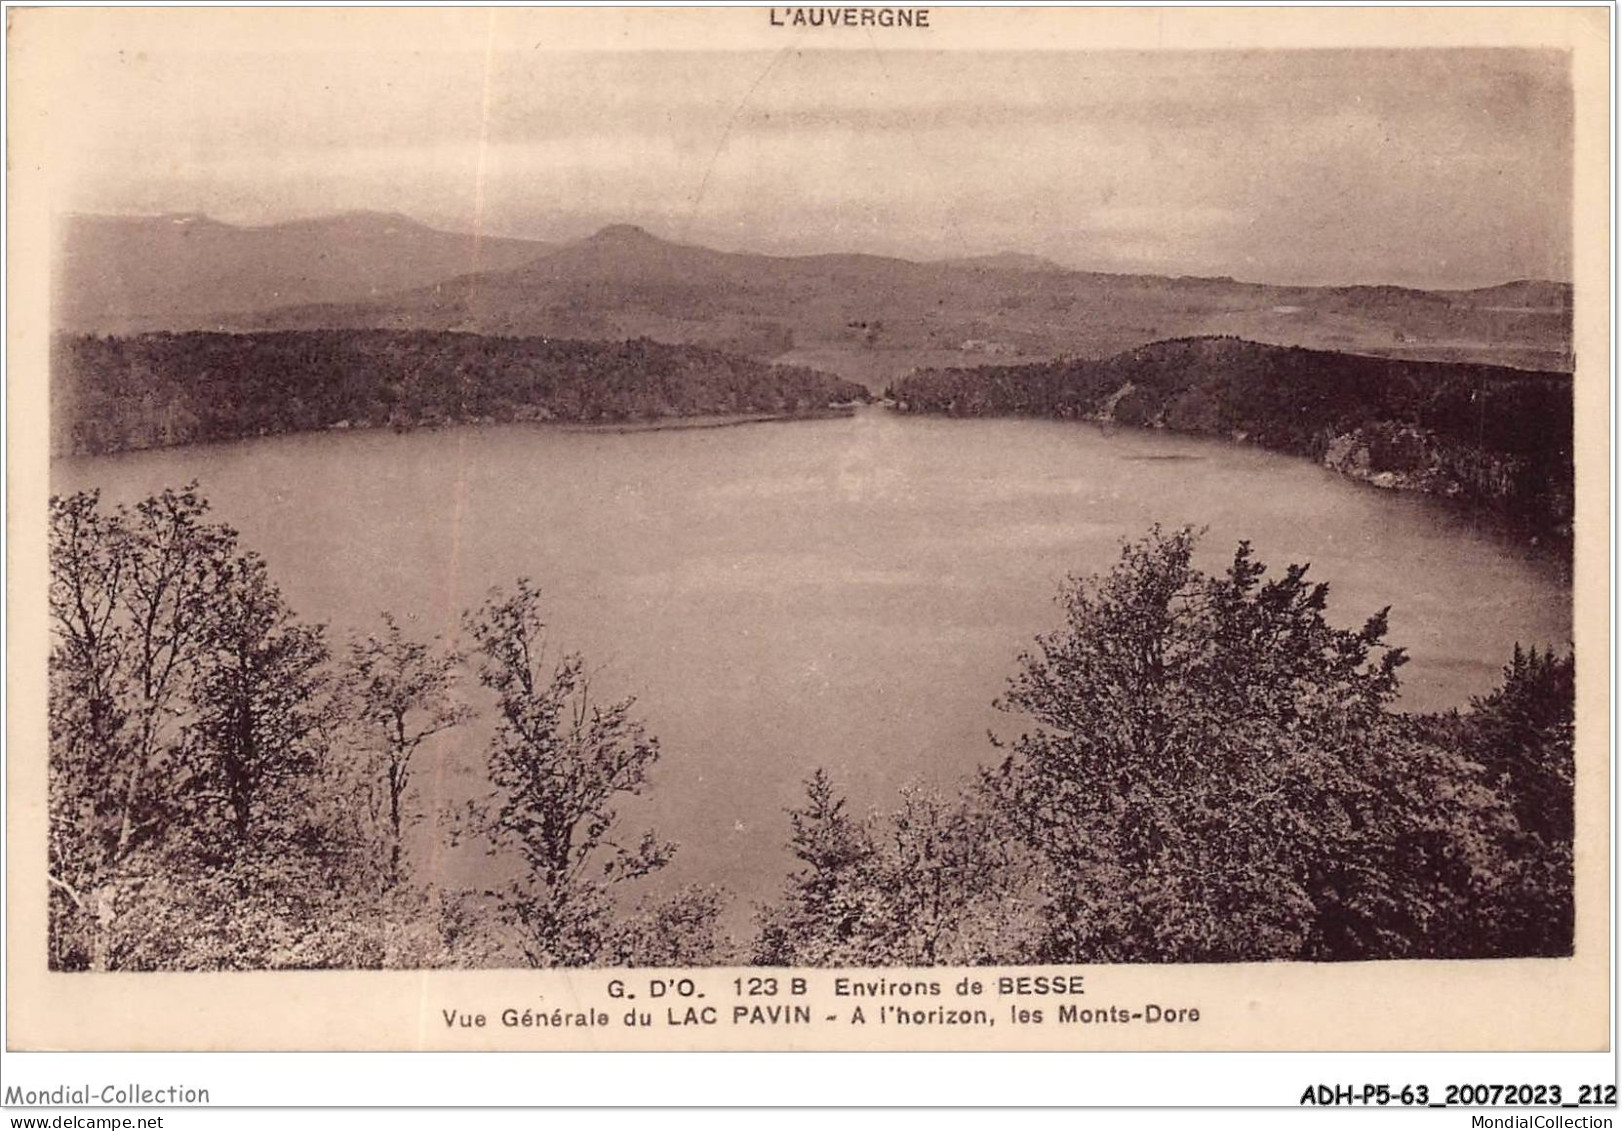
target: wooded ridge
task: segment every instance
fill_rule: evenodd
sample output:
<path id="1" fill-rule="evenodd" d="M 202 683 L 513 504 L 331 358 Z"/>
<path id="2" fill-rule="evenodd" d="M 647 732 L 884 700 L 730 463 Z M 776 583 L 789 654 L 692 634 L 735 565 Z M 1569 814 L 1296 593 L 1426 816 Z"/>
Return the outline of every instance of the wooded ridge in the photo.
<path id="1" fill-rule="evenodd" d="M 899 410 L 964 416 L 1023 415 L 1117 423 L 1243 441 L 1322 462 L 1332 469 L 1383 487 L 1415 490 L 1492 508 L 1538 534 L 1570 535 L 1574 491 L 1572 375 L 1472 364 L 1425 362 L 1278 346 L 1225 337 L 1197 337 L 1156 342 L 1103 360 L 1068 359 L 1037 364 L 918 370 L 893 383 L 887 391 Z"/>
<path id="2" fill-rule="evenodd" d="M 54 455 L 94 454 L 332 428 L 389 426 L 403 428 L 447 423 L 528 420 L 604 422 L 734 413 L 804 414 L 868 396 L 866 388 L 808 368 L 775 365 L 702 347 L 664 344 L 644 339 L 616 342 L 494 337 L 452 332 L 345 330 L 231 334 L 200 332 L 122 337 L 60 336 L 53 341 L 52 444 Z"/>

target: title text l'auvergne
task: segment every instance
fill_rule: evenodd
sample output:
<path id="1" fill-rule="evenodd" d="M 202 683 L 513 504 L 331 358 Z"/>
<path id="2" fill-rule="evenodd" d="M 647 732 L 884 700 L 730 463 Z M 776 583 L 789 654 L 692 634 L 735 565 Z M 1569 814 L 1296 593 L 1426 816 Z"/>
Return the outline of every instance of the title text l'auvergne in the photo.
<path id="1" fill-rule="evenodd" d="M 770 25 L 780 27 L 900 27 L 927 29 L 930 25 L 930 8 L 793 7 L 780 9 L 773 7 L 768 10 Z"/>

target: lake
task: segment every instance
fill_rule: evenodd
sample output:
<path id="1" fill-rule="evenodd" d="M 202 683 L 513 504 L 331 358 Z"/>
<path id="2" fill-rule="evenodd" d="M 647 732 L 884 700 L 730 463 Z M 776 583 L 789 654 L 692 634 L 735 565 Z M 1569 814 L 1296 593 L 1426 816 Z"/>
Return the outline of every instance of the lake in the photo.
<path id="1" fill-rule="evenodd" d="M 491 587 L 528 575 L 547 593 L 553 641 L 587 656 L 603 696 L 630 695 L 665 751 L 646 801 L 621 807 L 628 821 L 651 823 L 683 847 L 660 883 L 720 882 L 737 894 L 733 926 L 746 926 L 750 902 L 771 898 L 791 866 L 784 810 L 800 800 L 802 779 L 824 766 L 860 809 L 891 806 L 898 788 L 916 779 L 949 787 L 993 755 L 985 732 L 1019 725 L 991 708 L 1024 645 L 1060 620 L 1054 597 L 1064 575 L 1108 569 L 1122 543 L 1155 524 L 1208 526 L 1199 562 L 1219 571 L 1243 538 L 1276 573 L 1290 561 L 1311 561 L 1311 576 L 1330 583 L 1330 618 L 1349 627 L 1391 604 L 1391 641 L 1409 649 L 1403 704 L 1418 711 L 1460 706 L 1492 688 L 1515 643 L 1566 648 L 1572 633 L 1568 570 L 1438 502 L 1359 485 L 1302 460 L 1223 443 L 1065 422 L 920 418 L 868 407 L 847 418 L 624 433 L 517 425 L 416 432 L 335 432 L 56 462 L 53 489 L 101 488 L 106 502 L 124 502 L 196 478 L 215 508 L 270 565 L 289 602 L 303 617 L 330 622 L 336 643 L 391 609 L 417 635 L 454 634 L 459 616 Z M 453 799 L 472 790 L 483 762 L 482 735 L 470 731 L 436 739 L 420 753 L 419 780 L 431 795 Z"/>

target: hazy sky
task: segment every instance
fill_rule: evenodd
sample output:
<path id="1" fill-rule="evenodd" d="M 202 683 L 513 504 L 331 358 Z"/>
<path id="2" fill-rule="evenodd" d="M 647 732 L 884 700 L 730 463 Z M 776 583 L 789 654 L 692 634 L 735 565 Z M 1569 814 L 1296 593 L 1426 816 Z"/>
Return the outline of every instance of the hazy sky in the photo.
<path id="1" fill-rule="evenodd" d="M 854 250 L 921 258 L 1012 250 L 1039 253 L 1079 268 L 1229 275 L 1264 281 L 1480 285 L 1522 276 L 1570 277 L 1572 108 L 1565 56 L 1554 52 L 1458 50 L 1120 53 L 962 53 L 850 51 L 570 54 L 546 51 L 447 52 L 191 53 L 176 50 L 103 59 L 59 111 L 76 143 L 60 199 L 67 209 L 109 212 L 196 211 L 248 224 L 358 208 L 401 211 L 443 227 L 569 239 L 612 221 L 637 222 L 670 239 L 778 253 Z"/>

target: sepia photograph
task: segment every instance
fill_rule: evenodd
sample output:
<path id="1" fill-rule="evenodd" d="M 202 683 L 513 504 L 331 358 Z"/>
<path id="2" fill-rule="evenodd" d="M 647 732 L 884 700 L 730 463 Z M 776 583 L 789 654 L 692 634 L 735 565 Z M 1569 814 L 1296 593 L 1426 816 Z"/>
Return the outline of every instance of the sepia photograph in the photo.
<path id="1" fill-rule="evenodd" d="M 49 140 L 32 188 L 39 272 L 8 268 L 41 317 L 13 323 L 12 392 L 38 403 L 26 444 L 38 450 L 36 505 L 8 504 L 10 533 L 40 546 L 41 584 L 8 596 L 36 604 L 39 638 L 10 665 L 37 671 L 34 730 L 9 744 L 11 779 L 12 871 L 10 975 L 71 995 L 160 992 L 152 974 L 564 971 L 597 979 L 539 1026 L 614 1027 L 803 1026 L 807 1041 L 976 1039 L 1035 1022 L 1048 1043 L 1198 1030 L 1201 1000 L 1112 1000 L 1109 976 L 1310 977 L 1433 969 L 1555 977 L 1609 968 L 1605 450 L 1579 458 L 1583 382 L 1606 413 L 1608 286 L 1578 283 L 1580 86 L 1570 43 L 1494 35 L 1480 12 L 1386 13 L 1397 34 L 1272 45 L 1252 35 L 1052 35 L 1042 47 L 971 35 L 968 8 L 527 11 L 99 9 L 11 12 L 11 129 Z M 457 1000 L 423 1000 L 440 1039 L 473 1022 Z M 1601 572 L 1584 629 L 1575 604 L 1585 570 Z"/>

